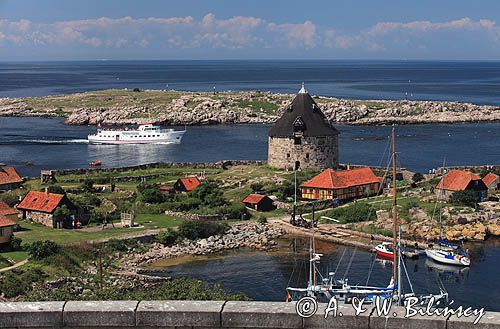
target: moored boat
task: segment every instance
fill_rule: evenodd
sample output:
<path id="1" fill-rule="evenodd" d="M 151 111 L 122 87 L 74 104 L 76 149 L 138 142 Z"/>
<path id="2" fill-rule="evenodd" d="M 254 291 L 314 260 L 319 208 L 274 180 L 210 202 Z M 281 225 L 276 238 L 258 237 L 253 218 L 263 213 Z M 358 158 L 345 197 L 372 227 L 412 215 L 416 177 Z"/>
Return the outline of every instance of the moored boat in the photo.
<path id="1" fill-rule="evenodd" d="M 464 254 L 454 252 L 450 250 L 431 249 L 427 249 L 426 252 L 427 257 L 437 262 L 451 265 L 466 266 L 470 266 L 470 259 Z"/>

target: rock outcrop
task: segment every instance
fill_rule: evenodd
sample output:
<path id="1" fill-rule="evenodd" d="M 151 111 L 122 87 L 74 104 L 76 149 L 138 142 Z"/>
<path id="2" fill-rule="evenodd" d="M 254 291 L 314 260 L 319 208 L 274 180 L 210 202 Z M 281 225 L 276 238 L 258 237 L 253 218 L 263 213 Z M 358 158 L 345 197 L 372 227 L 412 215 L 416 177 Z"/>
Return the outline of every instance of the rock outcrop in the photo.
<path id="1" fill-rule="evenodd" d="M 137 93 L 125 90 L 111 90 L 67 95 L 20 99 L 4 98 L 0 100 L 0 116 L 25 116 L 64 117 L 67 124 L 75 125 L 116 124 L 120 125 L 141 123 L 147 121 L 170 125 L 197 125 L 247 123 L 272 123 L 278 118 L 295 95 L 290 95 L 254 92 L 194 93 L 166 91 L 144 91 Z M 444 101 L 382 100 L 353 100 L 319 97 L 314 97 L 329 120 L 334 123 L 357 124 L 366 125 L 396 123 L 403 124 L 495 121 L 500 120 L 500 106 L 482 106 L 473 104 Z"/>

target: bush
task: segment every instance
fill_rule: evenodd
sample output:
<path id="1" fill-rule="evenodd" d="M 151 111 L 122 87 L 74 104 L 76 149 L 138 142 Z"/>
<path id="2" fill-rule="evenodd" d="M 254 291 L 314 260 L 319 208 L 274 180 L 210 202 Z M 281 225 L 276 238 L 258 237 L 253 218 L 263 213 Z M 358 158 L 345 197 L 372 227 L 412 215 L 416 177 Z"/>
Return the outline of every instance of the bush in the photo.
<path id="1" fill-rule="evenodd" d="M 47 186 L 47 191 L 50 193 L 60 194 L 64 194 L 66 193 L 64 189 L 61 186 L 53 184 L 51 184 Z M 40 191 L 45 191 L 45 188 L 41 188 Z"/>
<path id="2" fill-rule="evenodd" d="M 46 275 L 39 269 L 35 268 L 31 268 L 31 269 L 24 271 L 16 269 L 3 274 L 0 281 L 0 290 L 5 298 L 13 298 L 23 294 L 30 290 L 32 286 L 32 284 L 41 281 Z"/>
<path id="3" fill-rule="evenodd" d="M 229 226 L 225 223 L 220 223 L 200 221 L 186 221 L 179 225 L 178 231 L 180 237 L 192 240 L 200 239 L 209 237 L 215 235 L 224 234 L 228 230 Z"/>
<path id="4" fill-rule="evenodd" d="M 251 188 L 253 192 L 257 192 L 262 191 L 263 187 L 263 185 L 259 183 L 253 183 L 250 185 L 250 189 Z"/>
<path id="5" fill-rule="evenodd" d="M 143 189 L 141 192 L 141 198 L 143 202 L 153 204 L 158 204 L 163 202 L 166 201 L 166 195 L 160 190 L 156 187 L 157 188 L 151 188 Z"/>
<path id="6" fill-rule="evenodd" d="M 414 183 L 424 180 L 424 177 L 422 173 L 416 172 L 418 173 L 415 173 L 412 177 L 413 182 L 416 182 Z"/>
<path id="7" fill-rule="evenodd" d="M 92 192 L 94 183 L 93 180 L 89 179 L 85 179 L 82 183 L 80 188 L 87 192 Z"/>
<path id="8" fill-rule="evenodd" d="M 257 220 L 259 224 L 266 224 L 267 222 L 267 218 L 265 216 L 261 215 L 262 216 L 259 216 L 258 220 Z"/>
<path id="9" fill-rule="evenodd" d="M 124 252 L 129 250 L 129 248 L 133 248 L 137 247 L 138 243 L 137 241 L 132 239 L 128 240 L 111 239 L 104 243 L 104 247 L 107 251 L 112 252 Z"/>
<path id="10" fill-rule="evenodd" d="M 54 211 L 53 216 L 55 220 L 63 220 L 68 218 L 71 214 L 67 206 L 65 205 L 63 205 L 59 207 Z"/>
<path id="11" fill-rule="evenodd" d="M 28 250 L 27 248 L 28 253 L 32 258 L 36 260 L 40 260 L 50 256 L 58 252 L 59 251 L 59 247 L 55 242 L 48 240 L 44 240 L 46 241 L 36 241 L 29 245 Z"/>
<path id="12" fill-rule="evenodd" d="M 22 250 L 22 245 L 21 247 L 22 241 L 22 239 L 18 237 L 14 236 L 12 237 L 11 238 L 8 246 L 8 250 L 13 251 L 18 251 Z"/>
<path id="13" fill-rule="evenodd" d="M 457 191 L 452 194 L 449 200 L 451 204 L 462 206 L 464 206 L 475 207 L 478 202 L 480 202 L 480 199 L 476 192 L 469 190 L 465 190 L 463 191 Z"/>
<path id="14" fill-rule="evenodd" d="M 160 243 L 166 246 L 170 246 L 176 243 L 176 242 L 179 238 L 179 233 L 171 228 L 169 228 L 165 231 L 162 231 L 157 235 L 155 240 L 159 243 Z"/>

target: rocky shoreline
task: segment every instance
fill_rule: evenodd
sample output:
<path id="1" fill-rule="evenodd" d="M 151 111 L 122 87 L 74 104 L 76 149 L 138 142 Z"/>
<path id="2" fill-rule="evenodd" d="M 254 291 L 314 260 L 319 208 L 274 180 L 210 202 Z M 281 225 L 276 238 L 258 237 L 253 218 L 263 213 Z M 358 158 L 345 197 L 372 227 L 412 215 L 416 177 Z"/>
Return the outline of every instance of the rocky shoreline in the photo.
<path id="1" fill-rule="evenodd" d="M 274 247 L 277 243 L 274 239 L 281 237 L 285 232 L 281 229 L 265 224 L 249 223 L 233 225 L 224 235 L 218 235 L 207 238 L 194 241 L 188 240 L 184 240 L 182 243 L 171 246 L 165 246 L 159 243 L 153 243 L 148 251 L 139 253 L 131 250 L 120 258 L 121 267 L 128 270 L 140 267 L 145 267 L 161 260 L 191 255 L 205 255 L 226 250 L 241 248 L 249 248 L 263 250 L 268 250 Z"/>
<path id="2" fill-rule="evenodd" d="M 167 125 L 199 125 L 224 124 L 274 123 L 295 95 L 254 92 L 233 92 L 209 93 L 150 90 L 135 92 L 131 90 L 108 90 L 75 94 L 34 98 L 0 98 L 0 117 L 63 117 L 68 125 L 92 125 L 99 124 L 121 125 L 142 123 L 147 121 Z M 314 96 L 316 100 L 329 120 L 333 123 L 364 125 L 374 125 L 395 123 L 400 124 L 445 123 L 500 121 L 500 106 L 491 106 L 445 101 L 383 100 L 351 100 Z"/>

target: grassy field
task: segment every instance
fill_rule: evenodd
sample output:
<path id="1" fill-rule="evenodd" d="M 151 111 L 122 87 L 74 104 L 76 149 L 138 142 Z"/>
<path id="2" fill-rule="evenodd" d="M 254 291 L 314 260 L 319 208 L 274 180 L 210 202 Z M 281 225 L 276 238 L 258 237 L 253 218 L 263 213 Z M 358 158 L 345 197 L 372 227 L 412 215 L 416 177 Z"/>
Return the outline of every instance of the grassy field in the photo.
<path id="1" fill-rule="evenodd" d="M 133 228 L 113 228 L 109 223 L 106 229 L 87 232 L 80 230 L 63 230 L 50 228 L 38 223 L 22 222 L 20 224 L 22 231 L 16 233 L 16 236 L 20 237 L 25 245 L 34 241 L 41 240 L 51 240 L 59 244 L 69 244 L 84 241 L 89 241 L 118 236 L 129 233 L 139 232 L 148 229 L 166 228 L 178 226 L 184 220 L 160 214 L 160 215 L 150 214 L 146 215 L 139 214 L 136 218 L 136 222 L 140 226 Z"/>

